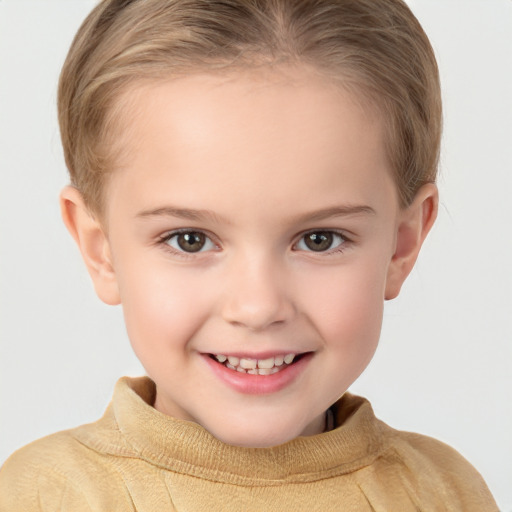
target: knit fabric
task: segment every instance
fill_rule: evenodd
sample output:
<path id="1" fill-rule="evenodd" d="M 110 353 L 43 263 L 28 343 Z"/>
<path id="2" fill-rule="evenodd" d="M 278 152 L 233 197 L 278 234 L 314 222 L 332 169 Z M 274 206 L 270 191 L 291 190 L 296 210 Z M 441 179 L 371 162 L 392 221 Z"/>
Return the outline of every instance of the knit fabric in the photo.
<path id="1" fill-rule="evenodd" d="M 117 383 L 113 399 L 104 416 L 99 421 L 41 439 L 21 449 L 9 458 L 0 471 L 0 512 L 58 511 L 63 512 L 159 512 L 274 511 L 279 512 L 322 511 L 435 511 L 494 512 L 498 509 L 481 476 L 461 455 L 441 442 L 420 435 L 396 431 L 375 418 L 368 400 L 346 393 L 334 407 L 335 430 L 320 435 L 298 438 L 273 448 L 241 448 L 222 443 L 197 424 L 167 416 L 152 408 L 156 386 L 146 377 L 137 379 L 123 378 Z"/>

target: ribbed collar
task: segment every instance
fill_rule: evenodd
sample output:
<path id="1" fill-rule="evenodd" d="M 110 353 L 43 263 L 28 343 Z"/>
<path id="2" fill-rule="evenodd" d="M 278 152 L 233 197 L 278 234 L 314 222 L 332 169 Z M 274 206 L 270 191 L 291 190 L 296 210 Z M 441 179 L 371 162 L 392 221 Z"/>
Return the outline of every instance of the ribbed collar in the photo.
<path id="1" fill-rule="evenodd" d="M 148 377 L 132 378 L 123 377 L 116 385 L 113 399 L 104 416 L 99 422 L 76 430 L 76 436 L 92 448 L 103 453 L 139 458 L 164 469 L 210 480 L 242 485 L 265 486 L 287 482 L 304 482 L 317 480 L 354 471 L 371 463 L 382 450 L 385 437 L 383 433 L 390 428 L 377 420 L 368 401 L 363 398 L 346 393 L 336 404 L 334 410 L 336 428 L 330 432 L 308 437 L 300 437 L 281 445 L 270 448 L 247 448 L 228 445 L 218 440 L 198 424 L 173 418 L 157 411 L 152 406 L 155 394 L 155 385 Z"/>

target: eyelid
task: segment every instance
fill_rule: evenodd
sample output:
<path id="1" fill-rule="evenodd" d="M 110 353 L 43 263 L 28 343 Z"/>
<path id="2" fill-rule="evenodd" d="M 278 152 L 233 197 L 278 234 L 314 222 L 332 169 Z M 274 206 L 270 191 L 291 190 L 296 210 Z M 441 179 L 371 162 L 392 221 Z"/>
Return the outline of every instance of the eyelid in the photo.
<path id="1" fill-rule="evenodd" d="M 312 229 L 305 231 L 298 235 L 295 242 L 292 247 L 292 250 L 302 251 L 313 254 L 324 255 L 332 254 L 341 252 L 345 250 L 347 245 L 353 242 L 352 238 L 348 236 L 344 230 L 340 230 L 331 228 L 321 228 L 317 229 Z M 343 240 L 338 246 L 324 251 L 315 251 L 308 249 L 297 249 L 297 246 L 306 236 L 315 233 L 329 233 L 339 237 Z"/>
<path id="2" fill-rule="evenodd" d="M 164 246 L 165 249 L 181 257 L 196 257 L 202 254 L 217 250 L 221 248 L 218 238 L 212 233 L 206 230 L 198 228 L 180 228 L 167 231 L 157 237 L 157 243 Z M 341 252 L 346 249 L 347 245 L 353 243 L 353 238 L 344 230 L 329 228 L 321 228 L 317 229 L 309 229 L 297 235 L 296 240 L 292 246 L 292 250 L 304 251 L 314 254 L 331 254 Z M 202 250 L 195 252 L 188 252 L 171 247 L 167 242 L 172 238 L 183 233 L 202 233 L 216 248 L 203 251 Z M 332 249 L 316 252 L 312 250 L 297 249 L 297 245 L 306 235 L 316 233 L 331 233 L 343 239 L 342 243 Z"/>
<path id="3" fill-rule="evenodd" d="M 220 249 L 220 244 L 219 244 L 216 236 L 206 230 L 197 228 L 179 228 L 165 232 L 157 237 L 157 244 L 164 246 L 165 250 L 169 251 L 181 257 L 195 257 L 215 250 L 216 249 Z M 213 245 L 215 249 L 202 250 L 195 252 L 189 252 L 174 248 L 168 244 L 169 240 L 183 233 L 199 233 L 204 235 Z"/>

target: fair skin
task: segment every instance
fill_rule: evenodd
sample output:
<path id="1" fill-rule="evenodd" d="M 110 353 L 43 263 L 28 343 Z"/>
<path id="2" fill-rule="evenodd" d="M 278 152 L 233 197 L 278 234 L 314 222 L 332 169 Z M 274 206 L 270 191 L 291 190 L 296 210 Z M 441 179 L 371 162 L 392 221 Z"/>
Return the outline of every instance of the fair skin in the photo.
<path id="1" fill-rule="evenodd" d="M 325 410 L 341 396 L 368 365 L 378 344 L 384 300 L 396 297 L 437 214 L 437 187 L 424 185 L 409 208 L 401 209 L 385 151 L 382 124 L 378 115 L 338 87 L 304 69 L 282 71 L 234 73 L 224 77 L 202 74 L 133 88 L 122 100 L 130 107 L 129 130 L 123 131 L 125 156 L 108 183 L 103 216 L 90 215 L 78 190 L 68 186 L 60 195 L 65 224 L 78 243 L 100 299 L 109 304 L 122 304 L 129 337 L 135 352 L 157 387 L 155 409 L 179 419 L 197 422 L 219 439 L 230 444 L 255 447 L 275 446 L 300 436 L 321 433 L 325 428 Z M 258 366 L 271 367 L 260 376 Z"/>

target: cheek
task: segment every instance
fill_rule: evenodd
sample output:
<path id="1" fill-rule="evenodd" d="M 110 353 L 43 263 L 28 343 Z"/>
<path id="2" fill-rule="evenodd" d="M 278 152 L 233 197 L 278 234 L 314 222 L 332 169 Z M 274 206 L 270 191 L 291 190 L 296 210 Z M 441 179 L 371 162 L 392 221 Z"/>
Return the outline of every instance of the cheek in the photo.
<path id="1" fill-rule="evenodd" d="M 201 277 L 195 273 L 188 272 L 178 268 L 173 268 L 161 261 L 146 262 L 139 266 L 133 262 L 124 266 L 120 278 L 120 292 L 128 335 L 136 354 L 143 360 L 145 354 L 158 358 L 166 354 L 178 345 L 185 345 L 202 323 L 206 314 L 205 299 Z"/>
<path id="2" fill-rule="evenodd" d="M 328 271 L 324 277 L 320 276 L 304 286 L 311 292 L 303 295 L 308 297 L 308 305 L 304 307 L 323 339 L 334 348 L 338 347 L 343 350 L 354 350 L 361 354 L 372 355 L 380 335 L 384 303 L 384 292 L 385 282 L 383 270 L 376 266 L 366 266 L 360 265 Z"/>

